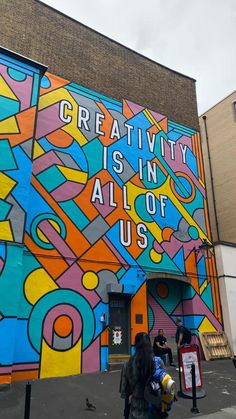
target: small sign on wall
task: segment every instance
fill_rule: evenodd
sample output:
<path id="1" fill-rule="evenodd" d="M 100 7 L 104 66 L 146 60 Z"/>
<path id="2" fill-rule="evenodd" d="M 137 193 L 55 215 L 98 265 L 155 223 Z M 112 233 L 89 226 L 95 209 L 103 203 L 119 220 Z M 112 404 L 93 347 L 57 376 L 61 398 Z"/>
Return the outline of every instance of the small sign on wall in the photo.
<path id="1" fill-rule="evenodd" d="M 179 351 L 180 357 L 180 361 L 182 368 L 184 387 L 185 391 L 192 391 L 192 377 L 191 370 L 192 364 L 195 364 L 196 383 L 196 387 L 198 388 L 202 388 L 202 376 L 200 360 L 198 347 L 195 345 L 191 345 L 182 348 L 181 347 Z"/>

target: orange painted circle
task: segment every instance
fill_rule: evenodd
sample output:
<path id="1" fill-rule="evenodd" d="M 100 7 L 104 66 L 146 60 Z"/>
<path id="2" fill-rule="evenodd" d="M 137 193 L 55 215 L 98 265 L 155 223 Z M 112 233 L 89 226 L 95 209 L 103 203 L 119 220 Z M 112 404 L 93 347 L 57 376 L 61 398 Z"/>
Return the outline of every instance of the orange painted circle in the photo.
<path id="1" fill-rule="evenodd" d="M 166 283 L 160 282 L 157 286 L 157 293 L 159 297 L 163 298 L 163 299 L 168 297 L 169 293 L 169 289 Z"/>
<path id="2" fill-rule="evenodd" d="M 61 337 L 67 337 L 72 331 L 73 325 L 72 321 L 68 316 L 64 315 L 62 315 L 55 320 L 54 325 L 54 329 L 57 335 Z"/>
<path id="3" fill-rule="evenodd" d="M 196 193 L 195 186 L 193 182 L 188 175 L 182 172 L 177 172 L 174 174 L 178 177 L 182 177 L 186 179 L 189 183 L 191 187 L 192 190 L 190 196 L 185 198 L 179 194 L 175 187 L 175 183 L 173 178 L 170 179 L 170 185 L 172 190 L 174 194 L 181 202 L 188 203 L 192 202 L 194 200 Z"/>

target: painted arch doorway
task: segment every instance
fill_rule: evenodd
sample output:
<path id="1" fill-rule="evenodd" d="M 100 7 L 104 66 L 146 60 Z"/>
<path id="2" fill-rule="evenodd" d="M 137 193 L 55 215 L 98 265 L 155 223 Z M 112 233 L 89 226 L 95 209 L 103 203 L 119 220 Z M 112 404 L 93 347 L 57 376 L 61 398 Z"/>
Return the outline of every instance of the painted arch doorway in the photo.
<path id="1" fill-rule="evenodd" d="M 184 317 L 183 300 L 189 285 L 179 280 L 171 279 L 162 279 L 160 278 L 156 279 L 155 278 L 148 280 L 147 285 L 148 316 L 149 333 L 151 338 L 153 338 L 158 334 L 158 329 L 162 328 L 166 337 L 174 337 L 176 330 L 175 320 L 177 316 Z"/>

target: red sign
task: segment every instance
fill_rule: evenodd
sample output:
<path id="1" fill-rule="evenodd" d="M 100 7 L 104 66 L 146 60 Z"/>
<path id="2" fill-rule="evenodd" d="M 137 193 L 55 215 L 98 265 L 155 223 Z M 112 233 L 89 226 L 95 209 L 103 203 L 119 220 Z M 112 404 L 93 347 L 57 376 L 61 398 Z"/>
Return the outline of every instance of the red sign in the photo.
<path id="1" fill-rule="evenodd" d="M 200 361 L 199 350 L 197 345 L 188 345 L 190 346 L 183 347 L 179 349 L 180 363 L 182 370 L 184 385 L 185 391 L 191 391 L 192 389 L 192 377 L 191 370 L 192 364 L 195 364 L 196 388 L 201 388 L 202 386 L 202 374 Z"/>

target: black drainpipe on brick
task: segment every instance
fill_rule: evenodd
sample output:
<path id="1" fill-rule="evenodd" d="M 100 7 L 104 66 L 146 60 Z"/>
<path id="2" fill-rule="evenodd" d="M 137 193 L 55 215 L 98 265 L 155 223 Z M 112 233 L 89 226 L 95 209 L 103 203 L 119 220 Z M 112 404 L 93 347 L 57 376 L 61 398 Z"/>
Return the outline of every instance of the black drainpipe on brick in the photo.
<path id="1" fill-rule="evenodd" d="M 212 172 L 211 156 L 210 153 L 209 142 L 207 126 L 207 117 L 205 114 L 202 118 L 204 122 L 205 133 L 206 139 L 208 156 L 209 162 L 209 166 L 211 182 L 212 194 L 213 199 L 214 215 L 215 213 L 216 226 L 217 242 L 221 241 L 220 240 L 219 235 L 219 227 L 217 214 L 216 207 L 216 203 L 214 187 L 214 182 Z"/>

